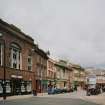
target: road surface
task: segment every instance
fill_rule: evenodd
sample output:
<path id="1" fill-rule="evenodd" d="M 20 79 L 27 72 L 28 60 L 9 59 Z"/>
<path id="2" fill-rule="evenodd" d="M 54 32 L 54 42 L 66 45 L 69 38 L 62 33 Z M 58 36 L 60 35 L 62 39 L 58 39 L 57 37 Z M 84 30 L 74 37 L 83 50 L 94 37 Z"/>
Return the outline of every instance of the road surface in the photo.
<path id="1" fill-rule="evenodd" d="M 87 98 L 86 93 L 85 91 L 79 91 L 77 92 L 69 93 L 65 94 L 51 95 L 45 95 L 41 96 L 43 95 L 37 96 L 28 96 L 30 97 L 22 96 L 17 97 L 13 98 L 15 97 L 9 99 L 9 98 L 6 100 L 5 105 L 103 105 L 105 104 L 100 104 L 98 100 L 98 102 L 92 100 L 97 100 L 97 97 L 99 96 L 88 96 Z M 0 105 L 4 105 L 2 99 L 0 102 Z M 103 101 L 104 103 L 104 100 Z"/>

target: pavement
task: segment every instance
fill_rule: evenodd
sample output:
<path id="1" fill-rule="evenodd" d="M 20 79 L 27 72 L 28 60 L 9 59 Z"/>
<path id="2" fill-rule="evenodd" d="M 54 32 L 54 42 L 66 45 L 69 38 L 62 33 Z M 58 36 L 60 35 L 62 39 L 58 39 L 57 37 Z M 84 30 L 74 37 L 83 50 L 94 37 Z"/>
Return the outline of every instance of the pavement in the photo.
<path id="1" fill-rule="evenodd" d="M 97 95 L 86 96 L 86 91 L 81 90 L 77 91 L 69 93 L 64 94 L 52 95 L 47 96 L 49 95 L 39 96 L 37 97 L 50 97 L 55 98 L 53 97 L 57 98 L 60 97 L 58 98 L 63 98 L 76 99 L 80 99 L 86 101 L 91 102 L 102 105 L 105 105 L 105 93 L 104 93 Z"/>
<path id="2" fill-rule="evenodd" d="M 43 97 L 30 97 L 32 98 L 29 98 L 25 99 L 27 98 L 23 99 L 16 99 L 9 101 L 11 100 L 4 102 L 6 103 L 0 102 L 0 105 L 5 105 L 3 104 L 8 105 L 98 105 L 100 104 L 96 104 L 92 102 L 85 101 L 80 99 L 76 99 L 64 98 L 57 98 L 51 97 L 53 98 L 49 97 L 51 98 L 45 97 L 41 98 Z"/>
<path id="3" fill-rule="evenodd" d="M 78 90 L 80 91 L 75 92 L 77 91 L 74 92 L 62 94 L 52 95 L 48 95 L 47 93 L 39 94 L 37 95 L 39 96 L 27 95 L 19 96 L 15 96 L 7 97 L 7 100 L 5 101 L 5 105 L 20 105 L 18 104 L 25 105 L 105 105 L 105 93 L 99 95 L 93 96 L 86 96 L 86 92 L 82 90 Z M 0 105 L 3 105 L 3 102 L 1 97 L 0 101 Z"/>
<path id="4" fill-rule="evenodd" d="M 90 96 L 84 96 L 83 99 L 86 100 L 96 103 L 101 105 L 105 105 L 105 93 L 102 93 L 102 94 Z"/>

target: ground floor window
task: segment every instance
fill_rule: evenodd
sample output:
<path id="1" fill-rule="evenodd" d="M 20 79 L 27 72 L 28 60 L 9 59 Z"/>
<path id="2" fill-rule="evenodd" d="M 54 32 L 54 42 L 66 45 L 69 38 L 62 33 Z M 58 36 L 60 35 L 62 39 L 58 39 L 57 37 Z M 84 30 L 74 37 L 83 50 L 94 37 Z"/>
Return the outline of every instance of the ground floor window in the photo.
<path id="1" fill-rule="evenodd" d="M 11 93 L 10 81 L 8 80 L 6 80 L 6 93 Z"/>
<path id="2" fill-rule="evenodd" d="M 4 65 L 3 64 L 3 46 L 0 42 L 0 66 Z"/>
<path id="3" fill-rule="evenodd" d="M 23 80 L 21 83 L 21 92 L 25 92 L 25 82 Z"/>
<path id="4" fill-rule="evenodd" d="M 0 80 L 0 94 L 4 93 L 3 92 L 2 84 L 2 80 Z"/>
<path id="5" fill-rule="evenodd" d="M 22 95 L 25 94 L 23 95 L 28 94 L 32 93 L 32 81 L 25 81 L 21 79 L 13 79 L 9 80 L 6 80 L 6 93 L 7 97 L 9 95 Z M 0 80 L 0 96 L 3 96 L 3 80 Z"/>
<path id="6" fill-rule="evenodd" d="M 32 83 L 33 82 L 29 81 L 27 83 L 27 91 L 30 92 L 32 91 Z"/>

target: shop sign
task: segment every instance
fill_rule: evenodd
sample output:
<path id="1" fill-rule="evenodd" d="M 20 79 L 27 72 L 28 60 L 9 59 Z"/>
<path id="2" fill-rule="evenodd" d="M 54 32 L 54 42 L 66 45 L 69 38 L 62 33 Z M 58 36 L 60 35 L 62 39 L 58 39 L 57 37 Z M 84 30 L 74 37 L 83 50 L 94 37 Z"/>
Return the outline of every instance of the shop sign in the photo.
<path id="1" fill-rule="evenodd" d="M 13 78 L 17 78 L 22 79 L 22 76 L 12 75 L 10 76 Z"/>

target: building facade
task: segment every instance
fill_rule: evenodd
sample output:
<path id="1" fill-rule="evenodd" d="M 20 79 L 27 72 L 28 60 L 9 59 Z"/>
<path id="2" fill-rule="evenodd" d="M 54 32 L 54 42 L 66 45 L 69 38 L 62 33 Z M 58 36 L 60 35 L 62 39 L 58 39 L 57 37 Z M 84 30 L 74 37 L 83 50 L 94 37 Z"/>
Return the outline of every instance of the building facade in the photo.
<path id="1" fill-rule="evenodd" d="M 96 84 L 100 86 L 105 86 L 105 70 L 101 69 L 90 68 L 86 68 L 87 76 L 88 77 L 90 75 L 95 75 L 96 77 Z"/>
<path id="2" fill-rule="evenodd" d="M 84 88 L 86 83 L 86 73 L 84 68 L 83 68 L 79 65 L 71 64 L 71 65 L 73 72 L 73 85 L 76 85 L 82 87 L 80 88 Z"/>
<path id="3" fill-rule="evenodd" d="M 56 68 L 56 84 L 57 88 L 65 89 L 64 88 L 70 89 L 71 88 L 71 84 L 72 80 L 71 81 L 72 77 L 71 78 L 72 74 L 72 70 L 69 65 L 68 65 L 66 61 L 62 60 L 61 60 L 55 64 Z"/>
<path id="4" fill-rule="evenodd" d="M 2 20 L 0 20 L 0 96 L 4 95 L 3 94 L 3 84 L 5 80 L 6 82 L 6 95 L 13 95 L 28 94 L 32 93 L 36 94 L 36 92 L 39 92 L 47 90 L 46 78 L 47 76 L 47 61 L 48 57 L 46 53 L 35 44 L 33 39 L 24 33 L 19 29 L 15 26 L 7 23 Z"/>
<path id="5" fill-rule="evenodd" d="M 0 36 L 1 34 L 0 41 L 0 93 L 1 97 L 3 93 L 4 71 L 4 65 L 5 67 L 5 71 L 6 71 L 5 75 L 6 79 L 6 94 L 9 95 L 27 94 L 32 93 L 33 90 L 35 90 L 35 67 L 34 63 L 35 61 L 34 56 L 35 56 L 32 50 L 35 46 L 34 44 L 34 40 L 30 37 L 26 35 L 19 29 L 13 25 L 11 25 L 1 20 L 0 21 Z M 5 50 L 5 54 L 4 52 Z M 4 61 L 5 59 L 5 63 Z"/>
<path id="6" fill-rule="evenodd" d="M 41 49 L 37 48 L 36 51 L 36 73 L 35 71 L 36 77 L 36 89 L 37 93 L 40 93 L 48 91 L 47 90 L 47 63 L 48 57 L 46 53 Z"/>
<path id="7" fill-rule="evenodd" d="M 52 59 L 50 57 L 47 62 L 47 77 L 48 83 L 46 84 L 50 85 L 48 84 L 55 85 L 56 85 L 56 70 L 55 63 L 57 62 Z"/>

